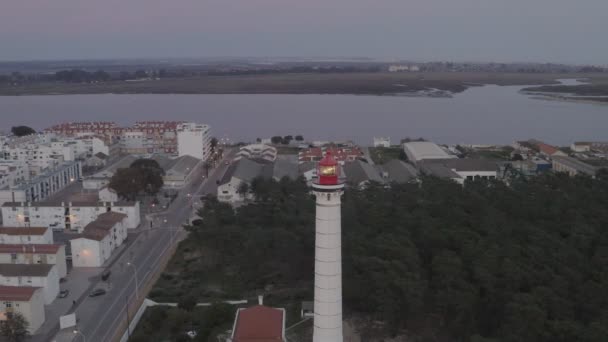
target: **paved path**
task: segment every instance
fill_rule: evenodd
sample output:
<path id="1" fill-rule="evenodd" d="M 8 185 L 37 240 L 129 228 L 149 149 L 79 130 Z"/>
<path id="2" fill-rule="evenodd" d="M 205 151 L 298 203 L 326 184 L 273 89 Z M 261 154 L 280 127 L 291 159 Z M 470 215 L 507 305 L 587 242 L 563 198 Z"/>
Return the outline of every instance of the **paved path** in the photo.
<path id="1" fill-rule="evenodd" d="M 193 211 L 194 203 L 201 195 L 218 192 L 216 182 L 223 174 L 228 166 L 224 163 L 234 155 L 234 151 L 226 151 L 225 156 L 216 169 L 210 171 L 209 177 L 203 181 L 204 170 L 200 169 L 189 184 L 179 191 L 179 195 L 166 212 L 157 216 L 150 230 L 148 222 L 141 224 L 140 232 L 124 254 L 117 259 L 114 265 L 110 267 L 112 273 L 109 285 L 96 285 L 107 289 L 107 294 L 99 297 L 85 297 L 76 310 L 76 314 L 79 321 L 78 328 L 86 337 L 86 342 L 107 342 L 117 335 L 117 330 L 126 327 L 127 315 L 126 306 L 145 297 L 146 293 L 136 292 L 136 288 L 142 289 L 149 285 L 154 275 L 160 268 L 163 258 L 167 256 L 174 243 L 186 235 L 181 225 L 188 223 Z M 71 328 L 58 333 L 54 340 L 58 342 L 77 341 L 82 341 L 82 337 L 74 335 Z M 133 266 L 126 265 L 129 261 Z M 134 313 L 131 307 L 130 314 Z"/>

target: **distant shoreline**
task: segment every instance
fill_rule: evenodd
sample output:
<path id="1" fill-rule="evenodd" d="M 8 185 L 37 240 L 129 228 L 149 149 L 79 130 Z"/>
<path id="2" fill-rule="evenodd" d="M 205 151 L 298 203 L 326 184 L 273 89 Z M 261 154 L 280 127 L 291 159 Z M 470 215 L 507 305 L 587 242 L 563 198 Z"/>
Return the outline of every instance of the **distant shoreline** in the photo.
<path id="1" fill-rule="evenodd" d="M 137 82 L 115 81 L 99 83 L 73 83 L 53 82 L 6 86 L 0 86 L 0 96 L 70 95 L 105 94 L 123 94 L 127 95 L 142 94 L 292 94 L 366 95 L 385 96 L 430 97 L 445 98 L 464 91 L 471 87 L 482 85 L 521 86 L 558 84 L 557 78 L 581 78 L 608 77 L 602 74 L 529 74 L 523 73 L 451 72 L 422 73 L 418 72 L 396 73 L 380 72 L 375 73 L 280 74 L 268 75 L 208 76 L 189 78 L 170 78 Z"/>

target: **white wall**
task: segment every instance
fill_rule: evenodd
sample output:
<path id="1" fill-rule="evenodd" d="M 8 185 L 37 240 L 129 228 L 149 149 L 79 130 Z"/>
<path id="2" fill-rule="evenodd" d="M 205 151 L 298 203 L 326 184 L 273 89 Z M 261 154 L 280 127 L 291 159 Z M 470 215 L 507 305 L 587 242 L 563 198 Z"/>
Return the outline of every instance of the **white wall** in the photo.
<path id="1" fill-rule="evenodd" d="M 2 213 L 3 223 L 5 226 L 24 227 L 31 226 L 36 227 L 43 226 L 47 226 L 53 229 L 66 229 L 65 214 L 65 207 L 69 207 L 69 211 L 71 224 L 70 229 L 81 233 L 85 226 L 96 219 L 101 214 L 107 212 L 109 207 L 113 211 L 128 215 L 126 223 L 127 228 L 133 229 L 138 227 L 141 219 L 140 214 L 140 206 L 138 202 L 131 206 L 121 206 L 111 202 L 101 202 L 96 206 L 70 207 L 68 202 L 65 206 L 52 206 L 36 207 L 34 202 L 30 204 L 33 206 L 25 206 L 15 207 L 14 211 L 12 207 L 2 207 Z"/>
<path id="2" fill-rule="evenodd" d="M 56 265 L 54 266 L 46 277 L 29 277 L 25 276 L 15 277 L 7 277 L 0 274 L 0 285 L 13 286 L 39 287 L 43 288 L 44 299 L 45 305 L 51 304 L 55 300 L 59 293 L 59 279 Z"/>
<path id="3" fill-rule="evenodd" d="M 101 246 L 100 241 L 86 239 L 84 238 L 80 238 L 76 239 L 70 240 L 72 255 L 72 261 L 73 267 L 100 267 L 104 261 L 101 256 Z"/>
<path id="4" fill-rule="evenodd" d="M 12 253 L 0 253 L 0 263 L 11 264 L 11 263 L 18 264 L 51 264 L 56 265 L 58 276 L 61 278 L 67 276 L 67 268 L 65 254 L 65 247 L 61 246 L 56 254 L 20 252 L 16 253 L 17 260 L 12 258 Z"/>
<path id="5" fill-rule="evenodd" d="M 43 289 L 38 289 L 33 294 L 29 301 L 10 301 L 10 308 L 6 307 L 6 302 L 0 303 L 0 316 L 5 317 L 8 311 L 21 313 L 29 323 L 28 331 L 31 335 L 45 322 L 44 298 Z"/>

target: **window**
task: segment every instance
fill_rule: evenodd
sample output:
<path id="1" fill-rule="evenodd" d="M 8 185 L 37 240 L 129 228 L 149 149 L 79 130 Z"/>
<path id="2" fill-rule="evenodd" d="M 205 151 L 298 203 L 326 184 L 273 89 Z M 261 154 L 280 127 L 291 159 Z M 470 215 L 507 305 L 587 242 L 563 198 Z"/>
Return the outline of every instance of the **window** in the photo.
<path id="1" fill-rule="evenodd" d="M 11 253 L 11 260 L 17 260 L 17 254 L 15 253 Z"/>
<path id="2" fill-rule="evenodd" d="M 12 306 L 12 302 L 4 302 L 5 307 L 7 308 L 11 308 Z"/>

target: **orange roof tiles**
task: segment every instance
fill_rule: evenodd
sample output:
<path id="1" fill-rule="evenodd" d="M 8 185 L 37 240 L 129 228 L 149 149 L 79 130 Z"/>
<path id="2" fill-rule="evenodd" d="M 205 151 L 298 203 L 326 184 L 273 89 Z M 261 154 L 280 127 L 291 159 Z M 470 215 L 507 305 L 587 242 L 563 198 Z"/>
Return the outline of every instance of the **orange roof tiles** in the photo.
<path id="1" fill-rule="evenodd" d="M 55 244 L 0 244 L 0 253 L 18 253 L 41 254 L 56 254 L 63 245 Z"/>
<path id="2" fill-rule="evenodd" d="M 6 286 L 0 286 L 0 301 L 29 301 L 33 295 L 39 288 L 37 287 L 28 287 Z"/>
<path id="3" fill-rule="evenodd" d="M 0 227 L 0 234 L 13 235 L 44 235 L 48 229 L 49 228 L 43 227 Z"/>

